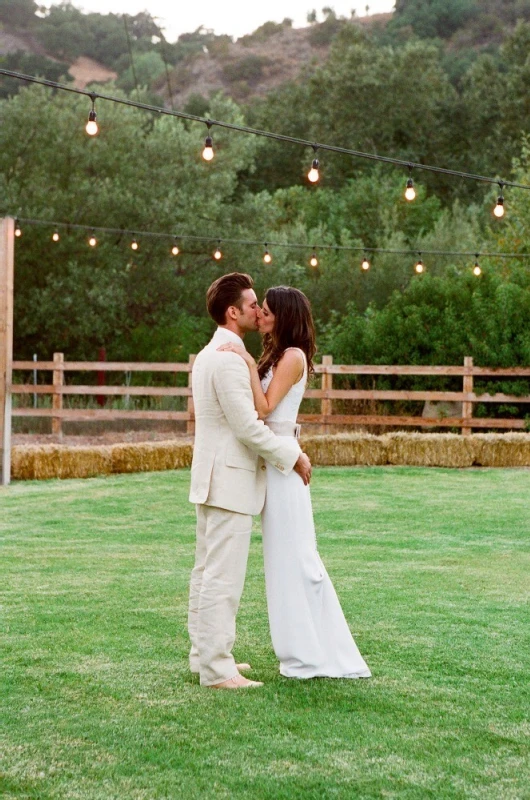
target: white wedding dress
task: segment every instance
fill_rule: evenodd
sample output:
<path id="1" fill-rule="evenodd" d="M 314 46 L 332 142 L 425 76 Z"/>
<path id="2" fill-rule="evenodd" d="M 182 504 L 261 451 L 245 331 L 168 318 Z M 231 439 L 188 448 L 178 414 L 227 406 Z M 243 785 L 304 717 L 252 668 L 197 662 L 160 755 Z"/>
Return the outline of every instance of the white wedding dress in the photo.
<path id="1" fill-rule="evenodd" d="M 284 677 L 301 678 L 325 677 L 340 678 L 370 677 L 371 673 L 361 655 L 350 631 L 332 583 L 318 554 L 309 488 L 294 471 L 286 476 L 267 463 L 267 486 L 266 501 L 262 516 L 262 528 L 267 602 L 271 634 L 274 650 L 280 662 L 280 672 Z M 294 426 L 305 389 L 307 374 L 307 364 L 303 375 L 266 419 L 266 423 L 292 422 Z M 265 393 L 272 379 L 272 369 L 260 382 Z"/>

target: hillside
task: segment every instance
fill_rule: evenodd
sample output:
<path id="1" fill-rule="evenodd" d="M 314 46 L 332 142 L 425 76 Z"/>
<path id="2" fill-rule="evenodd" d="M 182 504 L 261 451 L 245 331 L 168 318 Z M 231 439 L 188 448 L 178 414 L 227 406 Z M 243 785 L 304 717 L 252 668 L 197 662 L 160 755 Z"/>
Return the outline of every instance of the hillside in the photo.
<path id="1" fill-rule="evenodd" d="M 34 0 L 0 0 L 0 64 L 7 69 L 41 75 L 52 80 L 71 78 L 80 89 L 92 82 L 103 83 L 114 79 L 119 89 L 130 92 L 138 85 L 147 89 L 150 102 L 183 107 L 190 102 L 195 111 L 205 109 L 212 94 L 220 91 L 243 103 L 266 95 L 283 84 L 300 80 L 304 74 L 326 61 L 333 41 L 346 28 L 359 28 L 378 46 L 391 45 L 399 49 L 411 40 L 423 39 L 436 42 L 440 46 L 445 70 L 456 87 L 480 53 L 487 52 L 495 56 L 520 19 L 530 20 L 530 0 L 451 0 L 450 4 L 435 0 L 427 5 L 421 0 L 398 0 L 395 13 L 348 18 L 337 16 L 331 7 L 323 9 L 319 20 L 315 11 L 307 17 L 312 20 L 304 28 L 292 28 L 292 20 L 286 19 L 281 23 L 268 22 L 237 40 L 205 28 L 181 35 L 176 42 L 167 42 L 156 20 L 147 11 L 134 15 L 85 13 L 71 4 L 54 5 L 47 10 L 39 9 Z M 19 82 L 6 80 L 0 88 L 0 97 L 18 92 Z M 133 67 L 129 53 L 128 38 L 132 46 Z"/>
<path id="2" fill-rule="evenodd" d="M 238 101 L 245 101 L 256 96 L 264 96 L 285 82 L 295 80 L 307 67 L 320 64 L 326 60 L 333 37 L 343 24 L 351 24 L 367 30 L 385 26 L 393 14 L 380 14 L 348 21 L 332 19 L 332 24 L 326 21 L 301 28 L 294 28 L 286 24 L 267 23 L 256 31 L 233 42 L 227 41 L 227 37 L 220 37 L 220 42 L 214 41 L 176 66 L 169 78 L 173 102 L 178 106 L 183 106 L 194 94 L 207 98 L 215 91 L 223 91 Z M 167 102 L 169 93 L 165 76 L 156 81 L 155 87 Z"/>
<path id="3" fill-rule="evenodd" d="M 217 36 L 206 30 L 184 35 L 173 45 L 166 44 L 163 59 L 176 55 L 171 50 L 182 45 L 177 64 L 169 64 L 170 99 L 165 70 L 151 80 L 151 88 L 166 101 L 181 107 L 193 94 L 208 98 L 213 92 L 224 91 L 238 101 L 248 100 L 254 96 L 262 96 L 285 82 L 294 80 L 310 65 L 317 65 L 326 60 L 333 37 L 344 24 L 352 24 L 367 30 L 385 27 L 393 14 L 380 14 L 347 21 L 333 16 L 302 28 L 294 28 L 289 24 L 266 23 L 254 32 L 234 41 L 229 36 Z M 130 70 L 129 58 L 120 57 L 119 70 L 112 69 L 85 52 L 73 60 L 64 57 L 58 60 L 56 51 L 45 47 L 36 34 L 15 26 L 9 27 L 5 23 L 0 32 L 0 60 L 6 68 L 18 69 L 13 63 L 15 55 L 23 67 L 30 57 L 34 57 L 68 65 L 67 70 L 79 89 L 92 82 L 105 83 Z M 134 54 L 136 59 L 145 57 L 144 46 Z"/>

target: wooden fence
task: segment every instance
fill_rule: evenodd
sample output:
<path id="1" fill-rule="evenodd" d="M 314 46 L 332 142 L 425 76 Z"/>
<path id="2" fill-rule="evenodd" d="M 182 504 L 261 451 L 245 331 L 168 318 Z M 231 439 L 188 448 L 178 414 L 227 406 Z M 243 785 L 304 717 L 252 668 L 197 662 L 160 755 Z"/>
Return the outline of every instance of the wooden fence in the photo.
<path id="1" fill-rule="evenodd" d="M 497 377 L 530 378 L 530 367 L 502 368 L 476 367 L 470 357 L 465 357 L 463 366 L 338 365 L 334 364 L 331 356 L 324 356 L 320 365 L 316 365 L 315 371 L 321 378 L 320 388 L 306 389 L 305 398 L 320 400 L 320 413 L 303 413 L 299 415 L 299 422 L 328 426 L 346 425 L 350 426 L 431 427 L 460 428 L 463 435 L 469 435 L 473 429 L 526 429 L 525 420 L 520 418 L 489 418 L 472 416 L 474 405 L 478 403 L 530 403 L 530 397 L 499 393 L 493 394 L 475 394 L 474 389 L 474 378 Z M 191 389 L 191 372 L 195 356 L 191 355 L 186 363 L 92 362 L 65 361 L 63 353 L 55 353 L 52 361 L 13 361 L 13 370 L 48 371 L 52 373 L 52 384 L 13 384 L 7 389 L 14 395 L 52 395 L 52 408 L 25 407 L 13 408 L 12 413 L 14 417 L 48 417 L 52 419 L 52 432 L 61 435 L 63 419 L 76 421 L 128 419 L 145 420 L 178 420 L 186 422 L 188 434 L 194 431 L 194 413 Z M 333 404 L 335 400 L 366 401 L 411 401 L 462 402 L 462 416 L 433 418 L 374 413 L 370 414 L 354 414 L 334 413 Z M 462 377 L 462 391 L 429 391 L 342 389 L 333 389 L 333 378 L 335 376 L 405 376 Z M 66 372 L 155 372 L 173 374 L 188 373 L 187 386 L 176 387 L 84 385 L 66 384 L 65 377 Z M 72 396 L 111 396 L 186 397 L 186 411 L 77 408 L 64 408 L 63 397 Z"/>

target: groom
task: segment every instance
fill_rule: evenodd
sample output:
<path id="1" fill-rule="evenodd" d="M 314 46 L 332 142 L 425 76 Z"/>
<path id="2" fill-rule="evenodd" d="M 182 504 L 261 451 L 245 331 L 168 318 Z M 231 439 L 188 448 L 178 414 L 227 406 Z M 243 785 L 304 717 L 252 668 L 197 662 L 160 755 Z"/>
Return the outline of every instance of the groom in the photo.
<path id="1" fill-rule="evenodd" d="M 234 353 L 217 351 L 221 344 L 235 342 L 241 345 L 246 332 L 257 330 L 259 308 L 251 276 L 232 272 L 217 279 L 207 291 L 207 308 L 210 315 L 219 326 L 211 341 L 197 356 L 192 371 L 196 429 L 191 476 L 190 501 L 196 504 L 197 517 L 195 566 L 191 574 L 188 626 L 191 641 L 190 666 L 192 672 L 199 673 L 201 685 L 221 689 L 233 689 L 262 686 L 259 682 L 247 680 L 239 671 L 250 665 L 236 665 L 231 652 L 235 639 L 235 620 L 244 583 L 253 515 L 261 513 L 265 499 L 266 477 L 264 459 L 286 475 L 294 468 L 307 485 L 310 479 L 311 467 L 308 457 L 302 453 L 295 438 L 277 438 L 258 417 L 254 404 L 248 367 L 242 358 Z"/>

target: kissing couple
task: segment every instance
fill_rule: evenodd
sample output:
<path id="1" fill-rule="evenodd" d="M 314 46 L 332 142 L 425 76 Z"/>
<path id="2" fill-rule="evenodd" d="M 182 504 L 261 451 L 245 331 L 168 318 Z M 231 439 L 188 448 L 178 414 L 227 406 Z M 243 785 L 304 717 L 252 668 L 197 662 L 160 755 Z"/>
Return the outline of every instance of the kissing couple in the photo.
<path id="1" fill-rule="evenodd" d="M 315 333 L 310 304 L 306 296 L 296 288 L 281 286 L 268 289 L 260 309 L 250 275 L 232 272 L 217 279 L 207 290 L 207 310 L 219 327 L 210 342 L 196 357 L 191 375 L 196 427 L 191 476 L 190 501 L 196 504 L 197 521 L 195 565 L 191 576 L 188 625 L 191 642 L 190 669 L 200 676 L 200 685 L 224 690 L 263 686 L 261 682 L 250 680 L 240 673 L 250 669 L 250 664 L 236 664 L 232 652 L 235 639 L 235 621 L 245 578 L 253 515 L 261 514 L 267 603 L 272 641 L 282 675 L 288 678 L 365 678 L 371 674 L 353 639 L 330 579 L 318 554 L 309 488 L 311 463 L 298 444 L 299 428 L 296 421 L 315 353 Z M 245 333 L 258 330 L 263 337 L 263 352 L 258 364 L 244 347 Z"/>

